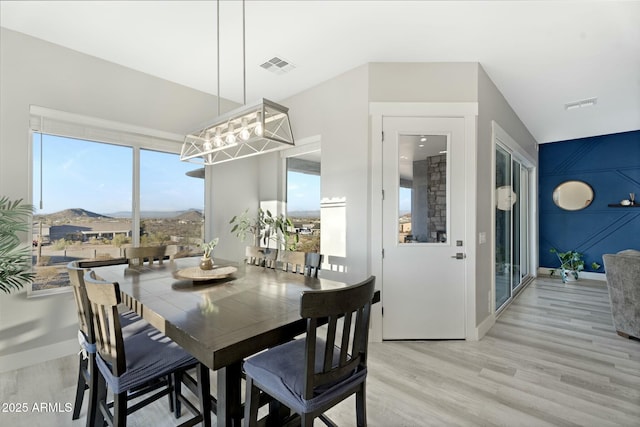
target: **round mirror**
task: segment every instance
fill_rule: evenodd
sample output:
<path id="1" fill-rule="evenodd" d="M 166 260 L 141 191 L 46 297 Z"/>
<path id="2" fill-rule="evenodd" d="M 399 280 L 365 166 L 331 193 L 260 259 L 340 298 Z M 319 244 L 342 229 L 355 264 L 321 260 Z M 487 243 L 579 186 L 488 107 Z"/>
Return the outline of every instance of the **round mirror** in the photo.
<path id="1" fill-rule="evenodd" d="M 593 190 L 587 183 L 580 181 L 573 180 L 571 181 L 566 181 L 558 185 L 553 192 L 553 200 L 556 205 L 562 209 L 572 211 L 580 210 L 585 208 L 590 205 L 593 200 L 594 195 Z"/>
<path id="2" fill-rule="evenodd" d="M 517 194 L 513 191 L 511 186 L 501 186 L 496 189 L 496 205 L 498 209 L 505 211 L 511 210 L 513 205 L 517 202 Z"/>

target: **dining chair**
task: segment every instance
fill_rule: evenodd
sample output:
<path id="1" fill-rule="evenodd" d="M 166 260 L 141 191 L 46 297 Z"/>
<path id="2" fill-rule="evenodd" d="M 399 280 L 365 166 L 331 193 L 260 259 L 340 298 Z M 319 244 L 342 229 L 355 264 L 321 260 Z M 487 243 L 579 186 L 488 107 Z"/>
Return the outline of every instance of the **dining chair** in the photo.
<path id="1" fill-rule="evenodd" d="M 199 362 L 174 342 L 154 328 L 138 334 L 126 336 L 123 330 L 118 308 L 121 301 L 118 283 L 99 280 L 93 274 L 85 273 L 84 280 L 97 345 L 96 362 L 96 410 L 92 425 L 102 426 L 105 422 L 113 426 L 126 426 L 126 416 L 134 412 L 165 395 L 170 397 L 170 410 L 175 413 L 176 418 L 180 417 L 181 402 L 196 416 L 181 425 L 191 426 L 203 422 L 203 416 L 209 417 L 210 413 L 199 413 L 193 404 L 187 400 L 181 392 L 181 379 L 188 369 L 198 367 Z M 197 393 L 201 408 L 206 408 L 211 405 L 203 403 L 204 399 L 210 399 L 208 373 L 206 369 L 206 380 L 199 381 Z M 108 387 L 113 391 L 113 414 L 106 399 Z"/>
<path id="2" fill-rule="evenodd" d="M 86 390 L 89 389 L 89 402 L 87 406 L 87 425 L 91 424 L 94 416 L 96 407 L 95 394 L 95 375 L 91 375 L 96 371 L 95 359 L 96 344 L 94 331 L 90 313 L 90 306 L 87 298 L 84 280 L 87 265 L 92 265 L 93 261 L 73 261 L 66 266 L 76 306 L 79 327 L 78 338 L 81 349 L 79 353 L 79 366 L 75 400 L 72 415 L 73 420 L 78 419 Z M 151 327 L 147 322 L 133 312 L 123 309 L 120 313 L 123 335 L 128 336 L 143 332 Z M 122 260 L 114 259 L 113 264 L 121 264 Z M 100 265 L 107 265 L 102 260 Z"/>
<path id="3" fill-rule="evenodd" d="M 86 294 L 83 290 L 83 281 L 84 269 L 78 267 L 76 262 L 72 262 L 67 265 L 69 279 L 75 300 L 79 327 L 78 338 L 81 349 L 79 353 L 79 360 L 78 377 L 72 417 L 73 420 L 78 420 L 86 389 L 90 389 L 91 379 L 90 374 L 95 363 L 95 356 L 96 350 L 95 339 L 92 325 L 89 314 L 89 306 Z M 90 420 L 91 415 L 95 415 L 95 401 L 93 400 L 94 394 L 90 394 L 87 419 Z"/>
<path id="4" fill-rule="evenodd" d="M 317 278 L 323 261 L 323 255 L 319 253 L 314 252 L 306 253 L 305 270 L 305 275 Z"/>
<path id="5" fill-rule="evenodd" d="M 277 263 L 283 271 L 291 271 L 291 272 L 303 274 L 305 270 L 306 258 L 305 252 L 298 251 L 294 251 L 278 250 Z"/>
<path id="6" fill-rule="evenodd" d="M 278 253 L 277 263 L 279 268 L 280 268 L 284 271 L 290 271 L 296 273 L 304 274 L 306 276 L 317 277 L 320 266 L 323 258 L 321 254 L 311 252 L 309 253 L 298 251 L 286 251 L 280 250 Z"/>
<path id="7" fill-rule="evenodd" d="M 327 258 L 327 270 L 332 271 L 343 273 L 347 273 L 348 269 L 347 264 L 347 258 L 338 256 L 329 255 Z"/>
<path id="8" fill-rule="evenodd" d="M 267 267 L 268 268 L 275 268 L 279 250 L 272 248 L 267 248 L 255 246 L 247 246 L 245 251 L 245 255 L 246 263 L 248 264 Z"/>
<path id="9" fill-rule="evenodd" d="M 248 359 L 244 363 L 246 378 L 245 426 L 258 426 L 257 415 L 261 391 L 274 398 L 300 416 L 303 427 L 312 426 L 314 418 L 321 417 L 327 424 L 331 423 L 323 413 L 352 394 L 356 394 L 356 420 L 358 426 L 366 426 L 366 389 L 368 334 L 372 300 L 374 293 L 375 276 L 371 277 L 355 285 L 331 290 L 313 290 L 302 292 L 299 313 L 307 321 L 306 336 L 267 350 Z M 327 328 L 318 328 L 327 321 Z M 338 327 L 341 318 L 342 327 Z"/>
<path id="10" fill-rule="evenodd" d="M 143 247 L 129 247 L 125 248 L 125 257 L 128 261 L 129 267 L 132 268 L 144 266 L 145 262 L 151 266 L 157 260 L 159 265 L 162 265 L 166 250 L 166 246 L 145 246 Z"/>

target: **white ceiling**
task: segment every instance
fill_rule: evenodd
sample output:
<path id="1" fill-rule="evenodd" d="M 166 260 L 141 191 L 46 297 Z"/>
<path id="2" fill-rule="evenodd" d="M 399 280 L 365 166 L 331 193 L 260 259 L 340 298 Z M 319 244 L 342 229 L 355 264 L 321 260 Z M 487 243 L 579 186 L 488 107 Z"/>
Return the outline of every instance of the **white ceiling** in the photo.
<path id="1" fill-rule="evenodd" d="M 317 1 L 309 0 L 287 1 L 248 0 L 246 4 L 246 98 L 248 102 L 264 97 L 276 102 L 368 62 L 411 62 L 476 61 L 480 63 L 539 143 L 640 129 L 640 1 Z M 0 26 L 21 32 L 212 94 L 216 94 L 216 1 L 11 1 L 1 0 L 0 5 Z M 221 96 L 242 103 L 242 3 L 238 0 L 222 0 L 220 6 Z M 284 75 L 275 75 L 258 66 L 275 55 L 294 63 L 296 69 Z M 565 111 L 563 104 L 593 97 L 598 97 L 596 106 Z"/>

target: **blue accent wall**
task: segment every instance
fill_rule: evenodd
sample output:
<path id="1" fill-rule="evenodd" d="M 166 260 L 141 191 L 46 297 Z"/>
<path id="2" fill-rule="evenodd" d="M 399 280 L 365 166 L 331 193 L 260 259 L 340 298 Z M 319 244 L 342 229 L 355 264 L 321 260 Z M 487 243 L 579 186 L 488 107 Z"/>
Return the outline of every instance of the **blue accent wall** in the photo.
<path id="1" fill-rule="evenodd" d="M 627 249 L 640 249 L 640 207 L 626 208 L 616 208 L 607 206 L 629 198 L 629 192 L 635 192 L 636 204 L 640 204 L 640 130 L 622 133 L 544 144 L 539 146 L 539 262 L 541 267 L 558 267 L 559 263 L 555 255 L 549 252 L 552 246 L 561 251 L 576 250 L 585 255 L 586 271 L 593 271 L 590 267 L 591 261 L 603 264 L 601 255 Z M 594 199 L 590 206 L 580 211 L 566 211 L 559 208 L 553 203 L 552 194 L 557 185 L 568 180 L 579 180 L 587 183 L 594 189 Z M 604 271 L 602 266 L 597 272 Z"/>

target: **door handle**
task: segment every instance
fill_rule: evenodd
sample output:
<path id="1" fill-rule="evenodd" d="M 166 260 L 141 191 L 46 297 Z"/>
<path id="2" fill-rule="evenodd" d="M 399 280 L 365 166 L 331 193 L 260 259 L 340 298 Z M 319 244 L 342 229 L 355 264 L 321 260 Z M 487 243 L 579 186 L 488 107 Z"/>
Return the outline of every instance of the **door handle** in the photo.
<path id="1" fill-rule="evenodd" d="M 456 255 L 450 257 L 452 258 L 459 259 L 459 260 L 467 258 L 465 253 L 456 253 Z"/>

